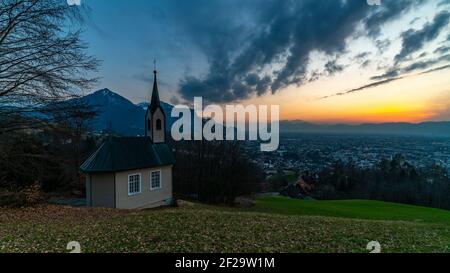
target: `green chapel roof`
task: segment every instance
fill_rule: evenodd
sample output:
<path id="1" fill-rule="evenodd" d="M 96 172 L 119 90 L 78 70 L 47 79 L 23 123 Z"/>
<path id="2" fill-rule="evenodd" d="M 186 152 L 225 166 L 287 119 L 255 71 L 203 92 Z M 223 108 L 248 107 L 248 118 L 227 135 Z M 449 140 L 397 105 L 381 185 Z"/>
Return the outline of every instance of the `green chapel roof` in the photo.
<path id="1" fill-rule="evenodd" d="M 148 168 L 172 165 L 175 165 L 175 159 L 169 146 L 163 143 L 159 144 L 152 143 L 151 139 L 147 137 L 112 137 L 103 143 L 99 149 L 94 153 L 82 164 L 80 168 L 83 172 L 90 173 L 115 172 Z"/>

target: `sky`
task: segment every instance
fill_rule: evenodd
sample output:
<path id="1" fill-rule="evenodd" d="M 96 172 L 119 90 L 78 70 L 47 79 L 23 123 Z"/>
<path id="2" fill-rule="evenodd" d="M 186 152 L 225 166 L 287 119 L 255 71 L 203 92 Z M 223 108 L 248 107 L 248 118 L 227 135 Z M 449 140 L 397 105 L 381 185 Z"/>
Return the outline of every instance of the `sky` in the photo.
<path id="1" fill-rule="evenodd" d="M 450 0 L 381 0 L 381 6 L 370 6 L 365 0 L 130 0 L 82 0 L 82 5 L 89 9 L 83 28 L 83 38 L 89 45 L 88 52 L 103 61 L 97 76 L 101 78 L 95 89 L 108 88 L 136 103 L 148 101 L 151 94 L 154 60 L 157 66 L 160 97 L 170 104 L 193 104 L 193 96 L 200 96 L 209 104 L 251 104 L 280 105 L 280 118 L 288 120 L 301 120 L 320 123 L 349 123 L 416 122 L 450 120 Z"/>

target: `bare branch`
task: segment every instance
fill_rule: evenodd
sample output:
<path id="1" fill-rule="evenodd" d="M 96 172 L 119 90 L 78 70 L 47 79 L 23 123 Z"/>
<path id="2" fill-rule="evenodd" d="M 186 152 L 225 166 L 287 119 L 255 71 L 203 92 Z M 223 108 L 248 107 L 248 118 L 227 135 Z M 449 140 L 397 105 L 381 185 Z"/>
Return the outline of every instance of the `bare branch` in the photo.
<path id="1" fill-rule="evenodd" d="M 30 118 L 27 113 L 40 113 L 46 105 L 67 100 L 79 96 L 79 91 L 89 89 L 97 79 L 91 75 L 99 65 L 99 60 L 85 53 L 87 45 L 80 40 L 80 31 L 71 32 L 67 31 L 83 20 L 79 8 L 67 5 L 66 0 L 2 0 L 0 7 L 0 129 L 11 130 L 27 127 L 24 120 L 29 120 L 29 126 L 35 128 L 34 124 L 42 124 Z"/>

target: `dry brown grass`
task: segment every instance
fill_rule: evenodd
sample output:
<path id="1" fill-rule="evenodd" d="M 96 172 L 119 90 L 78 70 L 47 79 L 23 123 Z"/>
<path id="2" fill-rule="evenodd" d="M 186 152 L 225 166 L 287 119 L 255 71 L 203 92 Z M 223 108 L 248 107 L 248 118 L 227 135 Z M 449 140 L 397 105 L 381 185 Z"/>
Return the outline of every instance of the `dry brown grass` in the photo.
<path id="1" fill-rule="evenodd" d="M 0 209 L 0 252 L 67 252 L 66 246 L 69 241 L 79 241 L 83 252 L 119 253 L 138 252 L 150 253 L 155 252 L 206 252 L 238 253 L 257 252 L 268 253 L 277 252 L 367 252 L 366 246 L 369 241 L 377 240 L 382 244 L 383 252 L 450 252 L 450 231 L 447 225 L 392 221 L 379 221 L 309 216 L 269 214 L 245 211 L 237 209 L 217 208 L 199 205 L 143 211 L 120 211 L 108 209 L 92 209 L 55 206 L 50 205 L 23 209 Z"/>

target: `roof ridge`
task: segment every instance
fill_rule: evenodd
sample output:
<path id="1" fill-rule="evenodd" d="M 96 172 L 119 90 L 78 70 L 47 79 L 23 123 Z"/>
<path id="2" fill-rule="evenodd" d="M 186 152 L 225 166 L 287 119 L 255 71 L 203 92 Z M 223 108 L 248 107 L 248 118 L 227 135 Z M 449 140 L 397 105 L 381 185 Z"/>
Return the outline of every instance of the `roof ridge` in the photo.
<path id="1" fill-rule="evenodd" d="M 90 165 L 95 157 L 99 154 L 100 150 L 102 149 L 106 142 L 104 142 L 88 159 L 84 162 L 81 166 L 82 169 L 86 169 L 86 167 L 87 167 L 89 166 L 85 166 L 85 164 Z"/>
<path id="2" fill-rule="evenodd" d="M 159 165 L 160 163 L 161 165 L 162 161 L 160 157 L 159 153 L 155 148 L 155 144 L 152 144 L 151 146 L 153 150 L 156 155 Z"/>
<path id="3" fill-rule="evenodd" d="M 81 166 L 81 170 L 87 173 L 95 173 L 116 172 L 171 165 L 175 164 L 175 159 L 167 144 L 153 144 L 149 138 L 139 137 L 134 137 L 130 138 L 111 138 L 105 141 L 97 151 L 93 153 L 87 161 Z"/>

